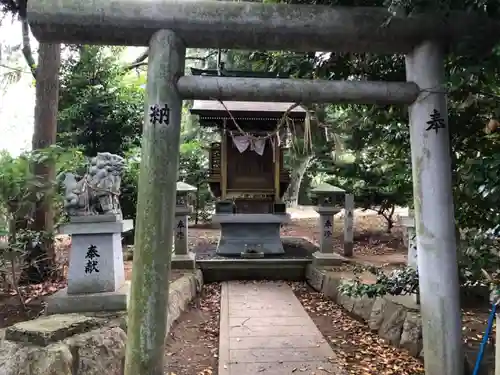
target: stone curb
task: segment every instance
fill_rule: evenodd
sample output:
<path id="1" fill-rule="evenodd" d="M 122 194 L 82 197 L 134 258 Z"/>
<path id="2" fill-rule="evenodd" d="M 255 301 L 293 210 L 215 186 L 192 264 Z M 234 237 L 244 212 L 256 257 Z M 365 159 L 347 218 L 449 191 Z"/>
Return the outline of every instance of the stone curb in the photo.
<path id="1" fill-rule="evenodd" d="M 375 299 L 366 297 L 360 298 L 356 298 L 343 295 L 337 290 L 343 281 L 341 277 L 330 274 L 327 274 L 322 270 L 309 264 L 306 269 L 306 281 L 313 289 L 323 294 L 344 308 L 347 312 L 366 323 L 369 328 L 376 333 L 388 343 L 393 346 L 406 349 L 412 356 L 423 358 L 422 345 L 422 326 L 420 314 L 418 309 L 409 307 L 397 302 L 391 296 L 379 297 Z"/>
<path id="2" fill-rule="evenodd" d="M 42 317 L 32 321 L 19 323 L 8 328 L 6 338 L 0 341 L 0 375 L 101 375 L 105 373 L 111 375 L 122 375 L 125 356 L 126 334 L 127 327 L 126 320 L 126 312 L 119 313 L 96 313 L 52 315 L 48 317 Z M 201 290 L 203 283 L 202 271 L 198 269 L 194 273 L 186 274 L 170 285 L 167 326 L 167 336 L 173 324 L 187 307 L 190 302 Z M 37 332 L 37 320 L 40 328 Z"/>

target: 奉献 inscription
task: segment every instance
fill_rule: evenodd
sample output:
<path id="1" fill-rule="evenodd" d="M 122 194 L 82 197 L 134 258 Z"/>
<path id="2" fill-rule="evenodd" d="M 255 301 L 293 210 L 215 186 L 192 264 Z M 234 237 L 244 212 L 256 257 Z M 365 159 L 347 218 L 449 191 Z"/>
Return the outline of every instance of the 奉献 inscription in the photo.
<path id="1" fill-rule="evenodd" d="M 177 223 L 176 238 L 181 240 L 184 239 L 185 234 L 184 233 L 185 226 L 182 220 L 179 220 L 178 225 Z"/>
<path id="2" fill-rule="evenodd" d="M 94 245 L 90 245 L 87 250 L 87 252 L 85 256 L 85 259 L 87 259 L 84 272 L 87 274 L 91 274 L 95 272 L 99 272 L 98 266 L 98 262 L 97 258 L 101 257 L 100 256 L 97 247 Z"/>
<path id="3" fill-rule="evenodd" d="M 332 236 L 332 223 L 330 219 L 327 219 L 324 224 L 324 237 L 328 238 Z"/>
<path id="4" fill-rule="evenodd" d="M 438 110 L 434 109 L 432 113 L 430 115 L 430 119 L 427 123 L 428 127 L 427 126 L 426 131 L 434 130 L 437 134 L 439 130 L 440 129 L 444 129 L 445 127 L 445 121 L 441 114 Z"/>
<path id="5" fill-rule="evenodd" d="M 169 120 L 170 110 L 167 104 L 164 104 L 163 107 L 157 104 L 150 106 L 149 115 L 151 124 L 155 125 L 160 124 L 168 125 L 169 124 Z"/>

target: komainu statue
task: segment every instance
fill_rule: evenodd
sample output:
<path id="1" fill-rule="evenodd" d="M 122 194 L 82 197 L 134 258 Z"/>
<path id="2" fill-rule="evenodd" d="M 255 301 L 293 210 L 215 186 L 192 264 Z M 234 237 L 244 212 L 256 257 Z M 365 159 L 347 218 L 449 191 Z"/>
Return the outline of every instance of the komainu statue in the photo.
<path id="1" fill-rule="evenodd" d="M 121 175 L 125 164 L 123 158 L 114 154 L 103 152 L 92 158 L 87 173 L 78 181 L 76 175 L 69 173 L 64 173 L 63 182 L 65 189 L 65 199 L 64 206 L 69 216 L 110 215 L 122 216 L 119 200 L 121 180 Z"/>

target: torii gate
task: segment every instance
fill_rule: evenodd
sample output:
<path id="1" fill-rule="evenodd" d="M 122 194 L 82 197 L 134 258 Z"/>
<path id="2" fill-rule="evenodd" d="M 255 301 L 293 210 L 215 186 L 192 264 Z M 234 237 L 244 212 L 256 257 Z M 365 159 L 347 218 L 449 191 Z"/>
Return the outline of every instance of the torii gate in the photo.
<path id="1" fill-rule="evenodd" d="M 463 373 L 463 364 L 456 247 L 446 95 L 444 91 L 444 47 L 468 36 L 483 42 L 496 33 L 500 24 L 477 14 L 451 13 L 445 18 L 439 15 L 395 17 L 385 26 L 389 13 L 384 8 L 334 7 L 196 0 L 41 0 L 28 2 L 28 19 L 34 35 L 41 42 L 150 46 L 136 230 L 136 254 L 134 266 L 125 371 L 126 375 L 163 375 L 163 352 L 168 275 L 175 203 L 182 99 L 209 99 L 257 101 L 378 103 L 411 104 L 409 113 L 422 319 L 426 374 L 431 375 L 458 375 Z M 397 53 L 406 53 L 407 82 L 384 82 L 322 81 L 184 76 L 185 47 L 274 50 Z"/>

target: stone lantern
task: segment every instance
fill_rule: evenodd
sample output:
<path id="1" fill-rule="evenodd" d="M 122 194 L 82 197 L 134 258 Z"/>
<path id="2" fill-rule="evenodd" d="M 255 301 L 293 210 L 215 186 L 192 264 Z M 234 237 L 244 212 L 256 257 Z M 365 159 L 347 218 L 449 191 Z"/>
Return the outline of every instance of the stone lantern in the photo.
<path id="1" fill-rule="evenodd" d="M 195 254 L 189 251 L 188 244 L 188 220 L 189 216 L 192 212 L 192 205 L 193 197 L 192 193 L 198 189 L 184 182 L 177 182 L 176 189 L 176 202 L 174 226 L 174 253 L 172 257 L 171 266 L 172 269 L 195 269 Z"/>
<path id="2" fill-rule="evenodd" d="M 344 190 L 326 183 L 323 183 L 311 190 L 310 194 L 319 216 L 320 234 L 320 250 L 313 254 L 313 265 L 336 265 L 342 263 L 342 258 L 333 252 L 333 243 L 334 215 L 340 212 L 343 209 L 345 192 Z"/>
<path id="3" fill-rule="evenodd" d="M 406 237 L 404 242 L 408 247 L 408 251 L 407 262 L 408 266 L 409 266 L 416 270 L 417 268 L 417 245 L 416 240 L 415 221 L 412 210 L 410 210 L 407 216 L 401 216 L 399 220 L 401 226 L 406 227 Z"/>

